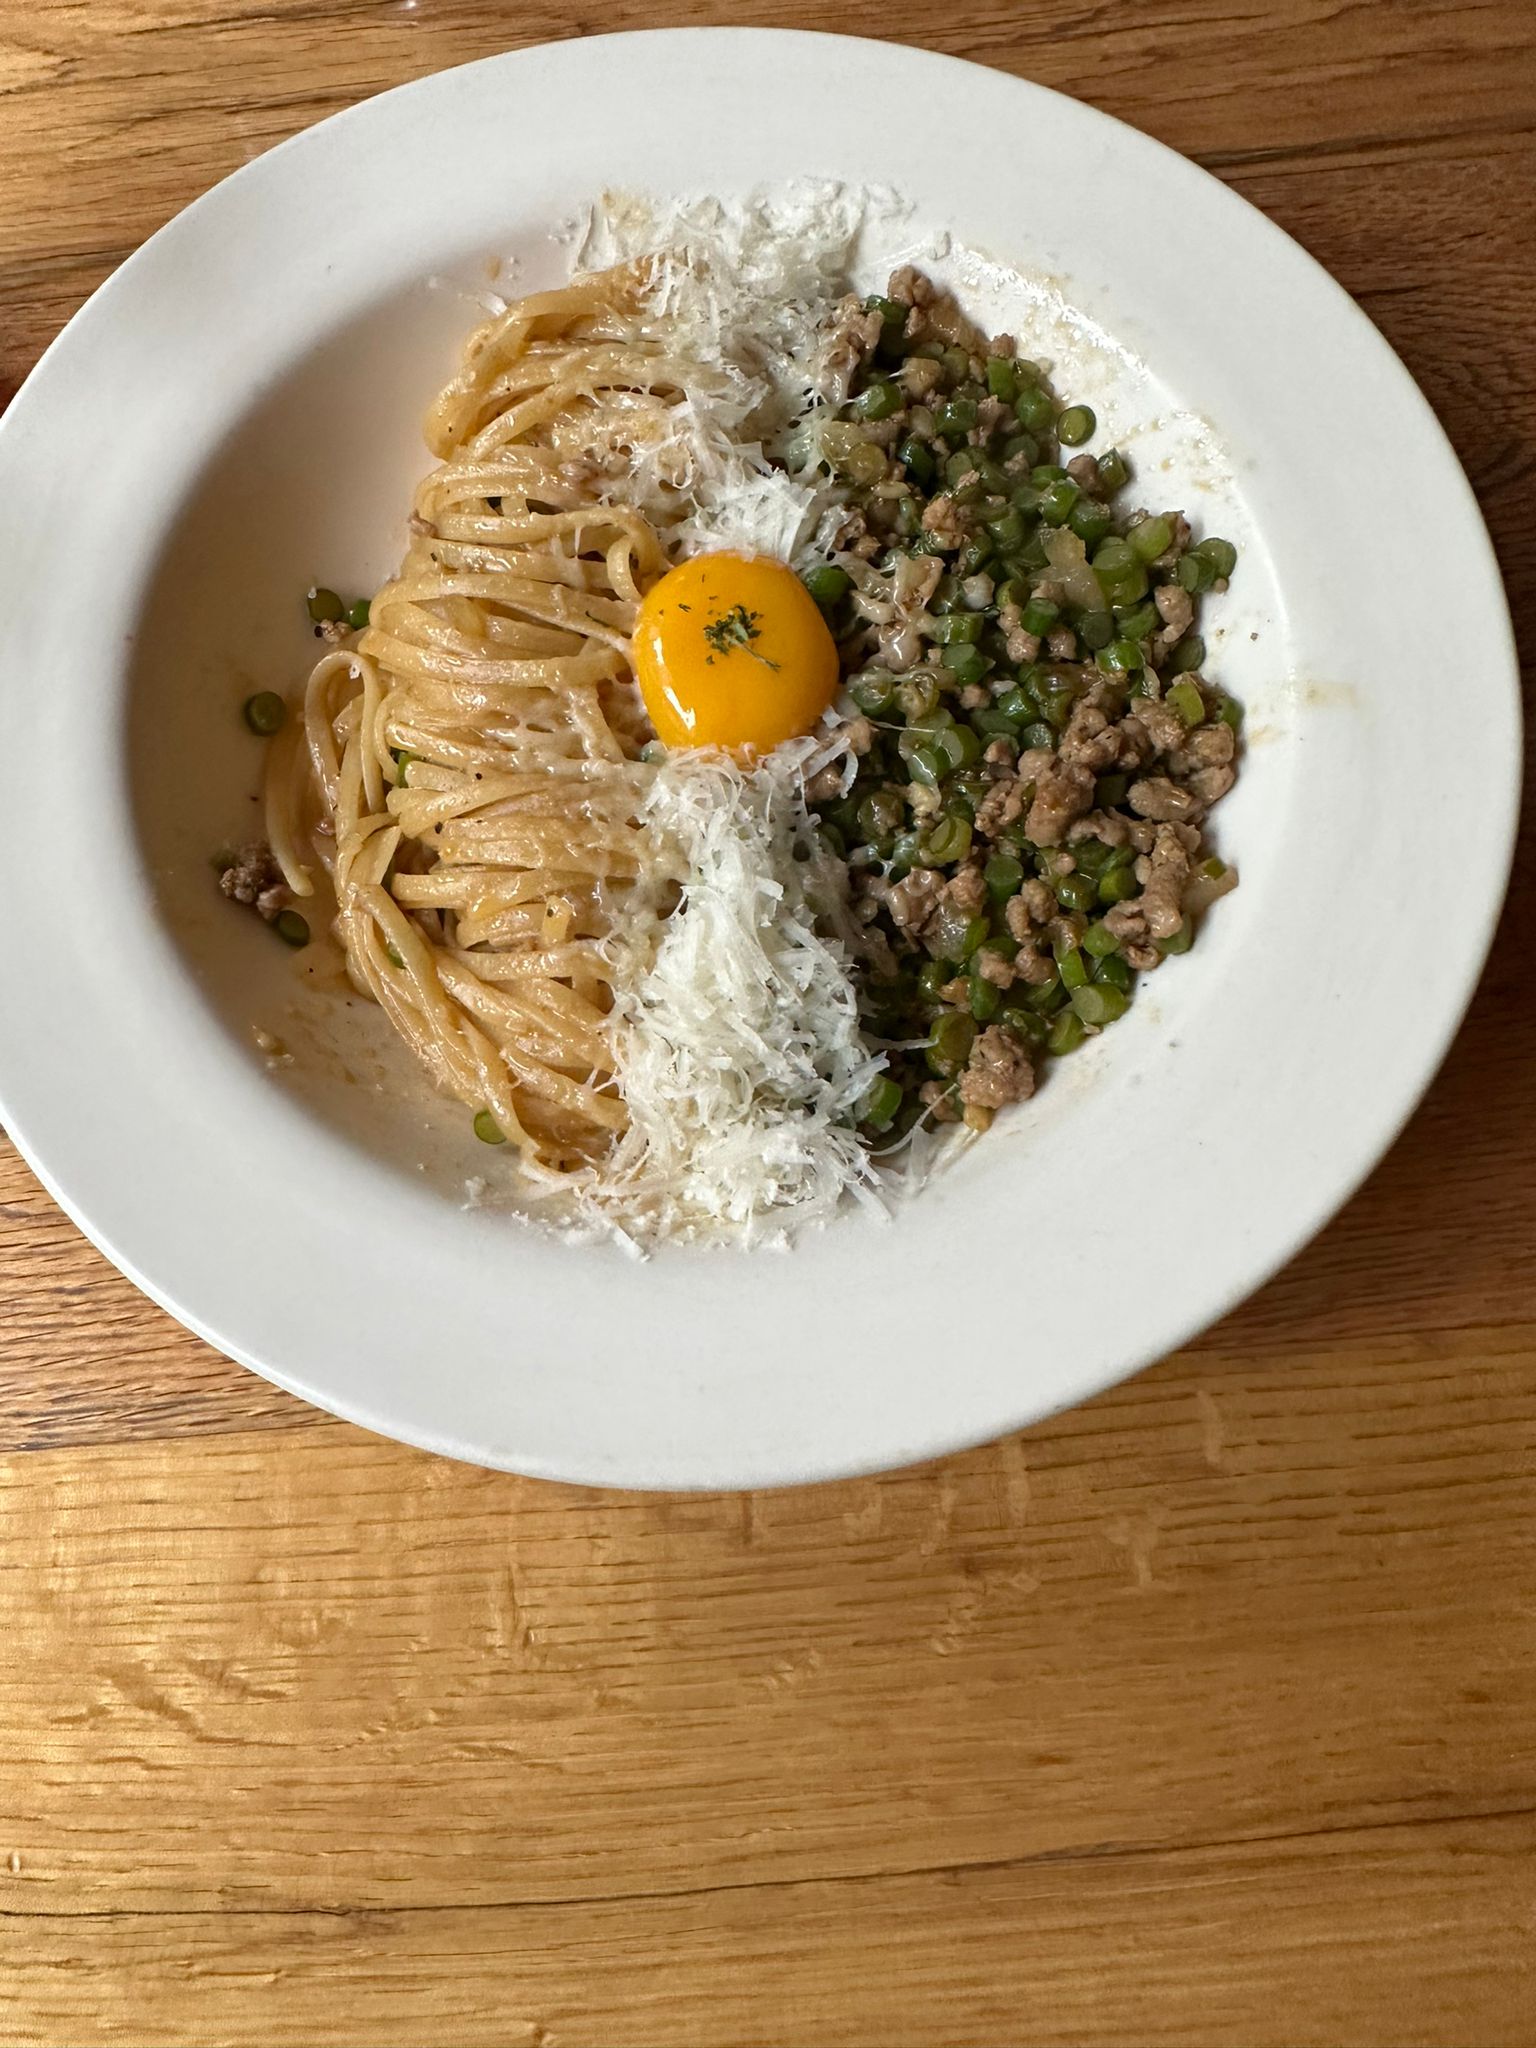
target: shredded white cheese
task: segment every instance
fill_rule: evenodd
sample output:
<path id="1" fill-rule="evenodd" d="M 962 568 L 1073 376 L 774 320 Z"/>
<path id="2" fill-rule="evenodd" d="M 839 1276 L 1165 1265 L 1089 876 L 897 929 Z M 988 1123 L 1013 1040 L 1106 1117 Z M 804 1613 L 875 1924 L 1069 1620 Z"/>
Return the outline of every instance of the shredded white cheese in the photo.
<path id="1" fill-rule="evenodd" d="M 822 324 L 856 266 L 858 242 L 872 222 L 904 218 L 909 208 L 892 194 L 806 181 L 769 195 L 728 202 L 715 198 L 662 202 L 612 192 L 572 231 L 573 259 L 580 269 L 598 269 L 626 261 L 644 262 L 648 310 L 665 324 L 677 356 L 699 367 L 683 398 L 653 421 L 654 438 L 630 447 L 631 464 L 608 487 L 670 528 L 669 541 L 683 554 L 727 547 L 791 562 L 825 551 L 842 494 L 814 472 L 815 438 L 799 437 L 800 465 L 792 435 L 814 406 L 813 372 Z"/>
<path id="2" fill-rule="evenodd" d="M 585 1214 L 640 1240 L 718 1238 L 764 1242 L 764 1229 L 824 1221 L 850 1190 L 878 1209 L 877 1175 L 852 1126 L 856 1105 L 885 1063 L 862 1040 L 847 952 L 817 930 L 817 914 L 835 926 L 837 878 L 817 854 L 801 791 L 804 764 L 817 740 L 786 747 L 749 772 L 719 754 L 681 752 L 662 763 L 642 813 L 683 876 L 681 903 L 666 916 L 664 903 L 625 919 L 611 944 L 616 972 L 615 1044 L 631 1128 L 580 1201 Z"/>

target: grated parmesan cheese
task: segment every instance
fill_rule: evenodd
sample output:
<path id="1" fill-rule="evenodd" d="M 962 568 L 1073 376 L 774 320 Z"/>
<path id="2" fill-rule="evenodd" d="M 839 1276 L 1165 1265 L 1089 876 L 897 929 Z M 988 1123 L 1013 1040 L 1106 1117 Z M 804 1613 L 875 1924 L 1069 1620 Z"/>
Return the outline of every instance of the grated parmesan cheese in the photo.
<path id="1" fill-rule="evenodd" d="M 669 544 L 684 554 L 728 548 L 796 563 L 824 552 L 839 515 L 840 491 L 814 472 L 816 437 L 795 433 L 815 407 L 813 373 L 822 322 L 847 287 L 861 235 L 874 222 L 905 218 L 909 208 L 892 194 L 805 181 L 773 194 L 729 202 L 715 198 L 662 202 L 610 192 L 572 232 L 573 259 L 579 269 L 598 269 L 626 261 L 643 263 L 648 310 L 666 324 L 677 357 L 699 367 L 680 402 L 665 409 L 650 438 L 631 446 L 629 471 L 605 486 L 669 528 Z"/>
<path id="2" fill-rule="evenodd" d="M 886 1062 L 863 1043 L 847 950 L 817 930 L 817 912 L 835 926 L 837 880 L 818 853 L 802 796 L 805 761 L 821 741 L 794 743 L 747 772 L 717 753 L 678 753 L 661 764 L 642 813 L 684 878 L 679 907 L 627 915 L 610 946 L 616 971 L 615 1045 L 631 1126 L 600 1176 L 581 1193 L 585 1216 L 643 1240 L 726 1237 L 762 1243 L 768 1212 L 775 1228 L 825 1221 L 849 1191 L 879 1210 L 878 1176 L 852 1126 L 854 1108 Z"/>

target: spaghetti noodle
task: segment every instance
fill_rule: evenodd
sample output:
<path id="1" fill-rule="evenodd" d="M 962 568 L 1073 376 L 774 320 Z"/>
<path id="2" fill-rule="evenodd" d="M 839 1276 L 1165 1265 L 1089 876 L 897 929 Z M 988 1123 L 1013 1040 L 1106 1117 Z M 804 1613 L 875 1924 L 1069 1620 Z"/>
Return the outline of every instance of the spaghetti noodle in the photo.
<path id="1" fill-rule="evenodd" d="M 597 497 L 592 450 L 616 450 L 649 431 L 682 390 L 679 370 L 644 327 L 635 272 L 624 266 L 524 300 L 480 328 L 429 418 L 428 443 L 441 462 L 416 491 L 410 546 L 397 576 L 378 593 L 357 646 L 327 653 L 308 677 L 302 719 L 274 744 L 268 780 L 268 840 L 294 894 L 312 895 L 317 861 L 335 894 L 336 928 L 354 985 L 379 1002 L 439 1088 L 489 1115 L 526 1156 L 560 1172 L 594 1161 L 627 1123 L 605 1021 L 612 997 L 602 941 L 652 857 L 637 811 L 652 771 L 637 758 L 644 727 L 629 673 L 629 643 L 643 590 L 667 565 L 660 535 L 644 513 Z"/>

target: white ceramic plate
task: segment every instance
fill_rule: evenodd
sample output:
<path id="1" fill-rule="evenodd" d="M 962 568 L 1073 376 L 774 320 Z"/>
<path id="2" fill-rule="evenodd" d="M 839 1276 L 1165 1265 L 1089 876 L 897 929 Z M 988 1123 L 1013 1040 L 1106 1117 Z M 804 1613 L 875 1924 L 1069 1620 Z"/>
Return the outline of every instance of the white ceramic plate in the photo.
<path id="1" fill-rule="evenodd" d="M 383 1432 L 466 1459 L 580 1481 L 675 1487 L 771 1484 L 880 1468 L 984 1440 L 1088 1395 L 1187 1338 L 1263 1280 L 1333 1213 L 1394 1137 L 1448 1046 L 1485 954 L 1505 883 L 1516 805 L 1519 718 L 1508 615 L 1467 483 L 1424 400 L 1371 325 L 1299 248 L 1233 194 L 1157 144 L 1071 101 L 995 73 L 892 46 L 775 32 L 692 29 L 571 41 L 483 62 L 376 98 L 244 168 L 155 236 L 72 321 L 0 424 L 0 694 L 7 744 L 11 856 L 1 869 L 0 1096 L 11 1132 L 56 1198 L 139 1286 L 219 1347 L 304 1397 Z M 664 1256 L 647 1265 L 555 1244 L 455 1196 L 486 1158 L 333 992 L 216 896 L 206 854 L 245 823 L 256 763 L 237 711 L 250 687 L 293 680 L 310 656 L 295 598 L 312 579 L 367 590 L 393 566 L 410 479 L 425 466 L 416 425 L 475 312 L 464 294 L 510 256 L 530 286 L 561 270 L 550 232 L 608 185 L 656 194 L 733 193 L 805 174 L 897 189 L 914 203 L 913 234 L 940 227 L 1030 274 L 1008 321 L 1135 453 L 1151 499 L 1182 504 L 1244 547 L 1209 667 L 1248 701 L 1248 764 L 1218 829 L 1244 876 L 1189 956 L 1150 982 L 1136 1008 L 887 1229 L 853 1218 L 783 1255 Z M 1422 617 L 1429 578 L 1458 598 L 1454 657 Z M 284 1032 L 300 1056 L 274 1075 L 252 1046 L 253 1021 Z M 915 147 L 910 124 L 848 111 L 920 105 L 944 149 Z"/>

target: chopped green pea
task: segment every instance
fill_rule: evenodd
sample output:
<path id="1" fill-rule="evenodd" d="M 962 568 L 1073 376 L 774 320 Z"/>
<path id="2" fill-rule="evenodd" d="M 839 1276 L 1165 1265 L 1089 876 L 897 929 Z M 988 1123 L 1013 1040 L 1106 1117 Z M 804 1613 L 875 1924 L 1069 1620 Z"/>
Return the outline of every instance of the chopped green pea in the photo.
<path id="1" fill-rule="evenodd" d="M 945 1011 L 934 1020 L 930 1044 L 926 1052 L 927 1065 L 941 1077 L 948 1077 L 964 1066 L 970 1054 L 975 1039 L 975 1022 L 971 1016 L 956 1011 Z"/>
<path id="2" fill-rule="evenodd" d="M 290 909 L 283 909 L 274 920 L 274 930 L 285 943 L 294 948 L 301 948 L 309 944 L 311 935 L 307 920 L 299 913 Z"/>
<path id="3" fill-rule="evenodd" d="M 1045 524 L 1055 527 L 1065 524 L 1080 495 L 1079 487 L 1068 479 L 1062 479 L 1048 485 L 1043 491 L 1040 504 L 1040 517 Z"/>
<path id="4" fill-rule="evenodd" d="M 1086 547 L 1093 548 L 1113 530 L 1113 515 L 1108 507 L 1095 499 L 1082 498 L 1072 507 L 1067 523 L 1070 530 L 1083 540 Z"/>
<path id="5" fill-rule="evenodd" d="M 926 865 L 945 866 L 964 859 L 970 849 L 972 834 L 971 826 L 959 818 L 945 816 L 936 822 L 920 842 L 920 855 Z"/>
<path id="6" fill-rule="evenodd" d="M 871 671 L 854 677 L 849 686 L 851 696 L 860 710 L 874 716 L 882 716 L 891 709 L 894 693 L 894 682 L 890 675 L 882 671 Z"/>
<path id="7" fill-rule="evenodd" d="M 1022 864 L 1014 855 L 995 854 L 987 861 L 984 871 L 984 880 L 989 893 L 995 901 L 1004 902 L 1016 892 L 1022 884 L 1024 872 Z"/>
<path id="8" fill-rule="evenodd" d="M 1000 1011 L 1002 1000 L 1002 991 L 996 984 L 979 974 L 971 974 L 968 985 L 969 1003 L 972 1016 L 978 1023 L 985 1024 L 994 1020 Z"/>
<path id="9" fill-rule="evenodd" d="M 1172 673 L 1181 674 L 1198 671 L 1206 659 L 1206 645 L 1201 635 L 1190 633 L 1178 642 L 1173 651 L 1169 666 Z"/>
<path id="10" fill-rule="evenodd" d="M 1143 662 L 1140 644 L 1135 639 L 1117 638 L 1110 641 L 1099 653 L 1097 658 L 1100 669 L 1119 674 L 1126 674 L 1142 669 Z"/>
<path id="11" fill-rule="evenodd" d="M 1071 999 L 1073 1010 L 1084 1025 L 1103 1026 L 1123 1016 L 1129 1004 L 1129 996 L 1109 983 L 1091 982 L 1073 991 Z"/>
<path id="12" fill-rule="evenodd" d="M 506 1142 L 504 1134 L 489 1109 L 480 1109 L 473 1119 L 473 1130 L 476 1137 L 482 1142 L 492 1145 L 498 1145 Z"/>
<path id="13" fill-rule="evenodd" d="M 851 585 L 851 579 L 845 570 L 834 564 L 824 562 L 806 572 L 804 579 L 806 588 L 817 604 L 832 605 L 846 595 Z"/>
<path id="14" fill-rule="evenodd" d="M 1096 893 L 1098 902 L 1107 907 L 1134 898 L 1140 891 L 1140 885 L 1135 876 L 1133 867 L 1110 868 L 1098 881 Z"/>
<path id="15" fill-rule="evenodd" d="M 1094 979 L 1117 988 L 1128 995 L 1133 990 L 1135 982 L 1134 972 L 1119 954 L 1112 954 L 1098 960 L 1094 969 Z"/>
<path id="16" fill-rule="evenodd" d="M 1223 538 L 1211 537 L 1199 542 L 1192 551 L 1197 558 L 1208 563 L 1212 569 L 1214 578 L 1223 579 L 1230 578 L 1236 566 L 1237 550 L 1231 542 Z"/>
<path id="17" fill-rule="evenodd" d="M 1195 683 L 1185 680 L 1175 685 L 1167 692 L 1167 702 L 1187 727 L 1193 727 L 1201 723 L 1206 715 L 1205 703 Z"/>
<path id="18" fill-rule="evenodd" d="M 1154 602 L 1147 600 L 1140 604 L 1123 608 L 1115 618 L 1119 637 L 1135 641 L 1148 639 L 1159 628 L 1160 618 Z"/>
<path id="19" fill-rule="evenodd" d="M 986 380 L 989 394 L 1012 404 L 1017 395 L 1017 373 L 1014 363 L 1007 358 L 991 357 L 986 363 Z"/>
<path id="20" fill-rule="evenodd" d="M 941 645 L 980 642 L 986 621 L 980 612 L 961 611 L 951 613 L 935 619 L 931 630 L 933 639 Z"/>
<path id="21" fill-rule="evenodd" d="M 877 1132 L 882 1132 L 890 1127 L 902 1105 L 903 1091 L 899 1084 L 888 1075 L 880 1075 L 870 1086 L 865 1095 L 858 1120 Z"/>
<path id="22" fill-rule="evenodd" d="M 1064 1008 L 1055 1018 L 1050 1028 L 1047 1039 L 1047 1048 L 1052 1054 L 1061 1055 L 1077 1049 L 1084 1041 L 1086 1034 L 1084 1023 L 1073 1008 Z"/>
<path id="23" fill-rule="evenodd" d="M 932 482 L 936 473 L 936 465 L 932 451 L 926 444 L 909 435 L 899 444 L 896 453 L 909 475 L 923 486 Z"/>
<path id="24" fill-rule="evenodd" d="M 344 617 L 345 607 L 341 598 L 336 592 L 327 588 L 315 586 L 307 594 L 307 608 L 310 619 L 317 624 L 329 623 L 339 621 Z"/>
<path id="25" fill-rule="evenodd" d="M 851 409 L 859 419 L 873 422 L 887 418 L 901 408 L 902 395 L 895 383 L 885 379 L 876 379 L 865 386 L 852 402 Z"/>
<path id="26" fill-rule="evenodd" d="M 977 424 L 978 408 L 974 400 L 954 395 L 935 410 L 935 424 L 937 432 L 948 440 L 962 438 Z"/>
<path id="27" fill-rule="evenodd" d="M 1014 1000 L 1004 1003 L 1000 1020 L 1004 1027 L 1026 1043 L 1034 1047 L 1042 1046 L 1047 1038 L 1049 1027 L 1045 1019 L 1029 1009 L 1025 1003 Z"/>
<path id="28" fill-rule="evenodd" d="M 1075 945 L 1056 948 L 1056 955 L 1059 973 L 1063 985 L 1070 991 L 1083 987 L 1089 979 L 1088 969 L 1080 951 Z"/>
<path id="29" fill-rule="evenodd" d="M 248 697 L 243 707 L 244 720 L 250 730 L 259 736 L 270 737 L 280 730 L 286 719 L 287 708 L 284 699 L 274 691 L 263 691 Z"/>
<path id="30" fill-rule="evenodd" d="M 945 757 L 930 744 L 920 744 L 913 751 L 906 761 L 912 780 L 925 787 L 936 787 L 950 768 Z"/>
<path id="31" fill-rule="evenodd" d="M 1079 404 L 1065 408 L 1058 416 L 1056 422 L 1056 436 L 1063 445 L 1075 447 L 1085 443 L 1096 430 L 1097 423 L 1096 416 L 1090 407 Z"/>
<path id="32" fill-rule="evenodd" d="M 1166 515 L 1153 515 L 1131 527 L 1126 536 L 1127 544 L 1134 555 L 1144 563 L 1149 563 L 1166 552 L 1174 537 L 1173 521 Z"/>
<path id="33" fill-rule="evenodd" d="M 1015 415 L 1025 429 L 1037 433 L 1050 427 L 1053 421 L 1055 409 L 1050 396 L 1037 385 L 1030 384 L 1021 389 L 1014 403 Z"/>
<path id="34" fill-rule="evenodd" d="M 1090 650 L 1097 652 L 1108 646 L 1115 637 L 1114 617 L 1106 610 L 1089 610 L 1083 612 L 1077 620 L 1076 631 L 1083 645 Z"/>
<path id="35" fill-rule="evenodd" d="M 961 686 L 982 681 L 994 665 L 991 657 L 983 655 L 975 645 L 963 643 L 943 647 L 941 658 L 943 666 L 953 674 Z"/>

